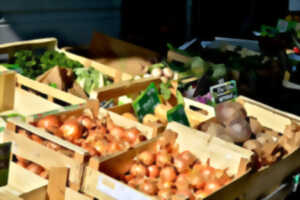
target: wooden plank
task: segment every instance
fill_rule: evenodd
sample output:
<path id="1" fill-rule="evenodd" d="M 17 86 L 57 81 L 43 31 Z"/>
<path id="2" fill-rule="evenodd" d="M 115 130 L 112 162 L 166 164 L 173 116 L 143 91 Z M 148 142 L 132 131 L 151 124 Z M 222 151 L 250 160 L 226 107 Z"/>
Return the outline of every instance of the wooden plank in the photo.
<path id="1" fill-rule="evenodd" d="M 63 167 L 64 168 L 51 168 L 49 171 L 49 182 L 47 191 L 48 191 L 49 200 L 64 200 L 65 198 L 65 193 L 67 182 L 68 172 L 69 172 L 67 168 Z"/>
<path id="2" fill-rule="evenodd" d="M 46 200 L 46 187 L 48 183 L 48 181 L 40 177 L 16 164 L 12 162 L 11 161 L 10 168 L 9 181 L 8 186 L 2 187 L 0 189 L 0 199 L 3 200 Z"/>
<path id="3" fill-rule="evenodd" d="M 149 58 L 155 58 L 159 57 L 159 54 L 157 53 L 142 47 L 114 38 L 108 36 L 104 34 L 98 32 L 94 32 L 92 38 L 89 49 L 94 55 L 103 55 L 112 54 L 117 56 L 118 57 L 122 57 L 139 56 Z"/>
<path id="4" fill-rule="evenodd" d="M 192 58 L 187 56 L 185 56 L 181 54 L 171 50 L 169 50 L 167 54 L 167 60 L 170 61 L 176 61 L 184 63 L 184 64 L 190 62 Z"/>
<path id="5" fill-rule="evenodd" d="M 9 131 L 5 131 L 4 136 L 4 141 L 14 141 L 15 145 L 13 149 L 13 153 L 22 157 L 28 160 L 31 160 L 47 169 L 51 169 L 53 167 L 69 167 L 70 169 L 69 181 L 76 184 L 80 186 L 81 179 L 83 172 L 83 165 L 77 161 L 59 152 L 56 152 L 21 135 L 13 133 Z"/>
<path id="6" fill-rule="evenodd" d="M 150 83 L 154 82 L 157 86 L 160 82 L 160 78 L 151 77 L 149 78 L 142 79 L 138 80 L 124 81 L 123 82 L 111 85 L 104 88 L 100 88 L 94 91 L 92 95 L 90 96 L 96 96 L 97 98 L 100 102 L 106 100 L 107 100 L 129 94 L 133 94 L 138 93 L 148 87 Z"/>
<path id="7" fill-rule="evenodd" d="M 65 200 L 93 200 L 93 198 L 80 193 L 69 188 L 66 188 L 65 195 Z"/>
<path id="8" fill-rule="evenodd" d="M 2 112 L 8 110 L 12 110 L 14 107 L 15 89 L 16 82 L 16 78 L 15 73 L 11 72 L 0 72 L 0 112 Z"/>

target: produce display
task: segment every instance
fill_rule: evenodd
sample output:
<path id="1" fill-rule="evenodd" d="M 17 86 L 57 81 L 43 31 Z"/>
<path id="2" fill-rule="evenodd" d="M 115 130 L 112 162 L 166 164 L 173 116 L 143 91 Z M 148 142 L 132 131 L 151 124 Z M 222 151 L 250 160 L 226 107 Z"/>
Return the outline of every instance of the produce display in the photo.
<path id="1" fill-rule="evenodd" d="M 67 91 L 75 95 L 84 98 L 88 98 L 92 90 L 111 84 L 112 80 L 107 76 L 91 67 L 85 69 L 82 64 L 77 61 L 70 59 L 63 53 L 58 52 L 53 50 L 41 51 L 37 51 L 23 50 L 16 52 L 10 61 L 10 64 L 4 64 L 4 66 L 21 74 L 27 77 L 38 81 L 46 84 L 52 87 L 60 89 L 60 90 Z"/>
<path id="2" fill-rule="evenodd" d="M 216 118 L 203 123 L 197 128 L 209 134 L 220 138 L 229 142 L 235 143 L 240 145 L 247 149 L 252 150 L 257 156 L 257 167 L 259 168 L 263 166 L 270 165 L 280 159 L 285 155 L 294 151 L 300 146 L 300 140 L 298 139 L 300 136 L 300 126 L 296 124 L 292 124 L 286 127 L 285 131 L 282 134 L 262 126 L 257 119 L 247 117 L 247 114 L 242 105 L 237 102 L 232 102 L 230 101 L 217 105 L 216 110 Z"/>
<path id="3" fill-rule="evenodd" d="M 126 129 L 115 124 L 109 116 L 101 119 L 95 119 L 87 115 L 75 116 L 71 116 L 65 119 L 62 118 L 55 115 L 50 115 L 41 119 L 36 123 L 34 125 L 47 131 L 53 134 L 58 137 L 62 138 L 85 149 L 89 152 L 91 156 L 102 156 L 110 154 L 126 149 L 135 145 L 143 141 L 147 138 L 137 129 L 133 127 L 129 129 Z M 41 139 L 41 143 L 46 144 L 42 141 Z"/>
<path id="4" fill-rule="evenodd" d="M 140 153 L 135 157 L 129 171 L 127 171 L 120 179 L 130 186 L 148 195 L 155 196 L 162 200 L 176 199 L 176 197 L 180 197 L 183 199 L 189 199 L 204 198 L 219 189 L 224 185 L 232 181 L 233 177 L 229 176 L 225 170 L 211 167 L 208 159 L 207 163 L 203 163 L 194 155 L 188 151 L 179 152 L 179 148 L 178 144 L 175 144 L 177 134 L 168 130 L 169 134 L 174 134 L 172 141 L 166 137 L 162 136 L 159 138 L 154 149 L 152 150 L 147 150 Z"/>

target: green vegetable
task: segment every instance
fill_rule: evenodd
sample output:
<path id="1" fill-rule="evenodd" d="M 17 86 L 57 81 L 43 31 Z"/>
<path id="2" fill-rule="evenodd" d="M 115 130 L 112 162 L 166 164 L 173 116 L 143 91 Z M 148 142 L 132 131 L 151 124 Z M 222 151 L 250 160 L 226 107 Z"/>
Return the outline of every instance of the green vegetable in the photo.
<path id="1" fill-rule="evenodd" d="M 105 86 L 111 84 L 111 82 L 109 79 L 109 77 L 103 74 L 99 71 L 98 71 L 93 68 L 89 67 L 90 68 L 80 68 L 74 69 L 76 76 L 77 77 L 76 82 L 83 88 L 85 92 L 89 94 L 94 90 Z"/>
<path id="2" fill-rule="evenodd" d="M 182 94 L 178 89 L 176 92 L 177 104 L 184 104 L 184 99 Z"/>
<path id="3" fill-rule="evenodd" d="M 55 83 L 49 83 L 49 86 L 55 88 L 57 88 L 57 84 Z"/>
<path id="4" fill-rule="evenodd" d="M 166 101 L 170 99 L 171 97 L 171 92 L 169 88 L 171 85 L 171 83 L 169 82 L 165 83 L 161 83 L 160 86 L 160 92 L 163 97 Z"/>
<path id="5" fill-rule="evenodd" d="M 226 66 L 223 64 L 212 64 L 211 66 L 213 70 L 213 73 L 211 77 L 214 81 L 216 81 L 221 78 L 223 78 L 226 74 Z"/>
<path id="6" fill-rule="evenodd" d="M 208 68 L 208 64 L 200 57 L 193 57 L 190 63 L 192 73 L 196 76 L 198 77 L 202 77 L 207 70 Z"/>
<path id="7" fill-rule="evenodd" d="M 45 52 L 41 53 L 38 51 L 24 50 L 20 50 L 22 51 L 17 51 L 14 55 L 10 64 L 14 64 L 12 65 L 6 65 L 4 66 L 8 68 L 14 70 L 23 75 L 32 79 L 34 79 L 48 70 L 55 66 L 58 66 L 72 69 L 81 68 L 83 67 L 83 65 L 76 61 L 70 59 L 63 53 L 58 52 L 53 50 L 43 51 Z"/>

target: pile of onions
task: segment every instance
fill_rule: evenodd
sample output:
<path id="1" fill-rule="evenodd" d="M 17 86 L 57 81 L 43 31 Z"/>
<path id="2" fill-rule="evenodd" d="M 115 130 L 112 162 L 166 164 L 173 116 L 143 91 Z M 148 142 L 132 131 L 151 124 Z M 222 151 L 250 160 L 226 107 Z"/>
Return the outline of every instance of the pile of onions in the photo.
<path id="1" fill-rule="evenodd" d="M 152 196 L 157 196 L 161 199 L 171 199 L 177 195 L 180 195 L 190 199 L 194 199 L 197 197 L 204 198 L 232 180 L 232 178 L 227 174 L 226 170 L 222 170 L 211 167 L 208 159 L 207 163 L 202 164 L 190 151 L 178 152 L 178 146 L 162 137 L 158 141 L 159 148 L 153 151 L 147 150 L 142 152 L 135 157 L 132 165 L 128 171 L 119 178 L 130 186 Z"/>
<path id="2" fill-rule="evenodd" d="M 17 161 L 16 163 L 24 168 L 25 168 L 35 174 L 40 176 L 45 179 L 48 179 L 49 178 L 48 171 L 41 166 L 35 163 L 29 161 L 19 156 L 16 156 Z"/>
<path id="3" fill-rule="evenodd" d="M 147 139 L 139 130 L 133 127 L 133 128 L 126 129 L 115 124 L 109 116 L 107 116 L 101 119 L 95 119 L 83 114 L 79 116 L 70 116 L 65 119 L 61 117 L 54 115 L 50 115 L 45 117 L 41 119 L 36 123 L 34 125 L 47 131 L 59 137 L 69 141 L 85 149 L 93 156 L 101 156 L 106 155 L 120 151 L 133 146 Z M 33 136 L 34 140 L 42 144 L 43 143 L 48 147 L 54 149 L 56 144 L 49 144 L 49 142 L 44 142 Z"/>

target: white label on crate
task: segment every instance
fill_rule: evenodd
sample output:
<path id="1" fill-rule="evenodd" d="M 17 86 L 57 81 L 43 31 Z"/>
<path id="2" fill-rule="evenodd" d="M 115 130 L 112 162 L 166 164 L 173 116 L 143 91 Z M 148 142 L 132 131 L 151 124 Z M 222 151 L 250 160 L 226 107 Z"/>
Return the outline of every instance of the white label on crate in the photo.
<path id="1" fill-rule="evenodd" d="M 149 199 L 145 197 L 137 191 L 136 191 L 128 186 L 119 182 L 107 176 L 103 176 L 103 175 L 98 177 L 98 183 L 96 188 L 100 191 L 118 200 L 133 200 L 131 199 L 140 200 L 147 200 Z"/>

